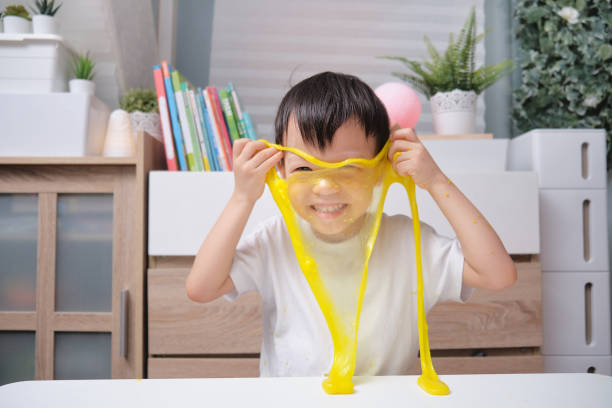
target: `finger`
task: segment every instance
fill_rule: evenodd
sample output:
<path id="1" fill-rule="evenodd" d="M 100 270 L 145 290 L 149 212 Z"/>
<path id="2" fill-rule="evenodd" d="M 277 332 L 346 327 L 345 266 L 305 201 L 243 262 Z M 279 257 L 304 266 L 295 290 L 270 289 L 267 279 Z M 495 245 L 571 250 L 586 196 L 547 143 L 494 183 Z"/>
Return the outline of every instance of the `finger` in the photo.
<path id="1" fill-rule="evenodd" d="M 283 152 L 281 151 L 276 151 L 272 156 L 268 158 L 262 163 L 257 167 L 257 170 L 261 170 L 267 173 L 270 169 L 276 165 L 282 158 L 283 156 Z"/>
<path id="2" fill-rule="evenodd" d="M 264 149 L 257 152 L 249 161 L 249 167 L 253 168 L 257 168 L 258 167 L 269 158 L 276 154 L 278 151 L 277 149 L 270 147 L 265 149 Z"/>
<path id="3" fill-rule="evenodd" d="M 266 148 L 268 147 L 262 142 L 249 140 L 248 142 L 242 151 L 240 157 L 241 160 L 246 161 L 250 160 L 257 152 Z"/>
<path id="4" fill-rule="evenodd" d="M 418 148 L 418 144 L 404 140 L 397 140 L 392 143 L 390 148 L 388 156 L 389 160 L 393 161 L 394 157 L 397 152 L 406 152 L 413 151 Z"/>
<path id="5" fill-rule="evenodd" d="M 391 135 L 391 139 L 392 141 L 399 140 L 403 139 L 412 142 L 420 142 L 420 141 L 417 136 L 415 131 L 411 128 L 405 128 L 394 131 Z"/>
<path id="6" fill-rule="evenodd" d="M 399 161 L 394 163 L 394 168 L 397 173 L 402 176 L 412 176 L 415 174 L 414 169 L 414 165 L 412 161 L 408 160 L 402 160 L 404 161 Z"/>
<path id="7" fill-rule="evenodd" d="M 250 140 L 251 139 L 246 138 L 241 138 L 236 140 L 233 144 L 232 148 L 233 154 L 234 157 L 238 157 L 243 150 L 246 145 Z"/>

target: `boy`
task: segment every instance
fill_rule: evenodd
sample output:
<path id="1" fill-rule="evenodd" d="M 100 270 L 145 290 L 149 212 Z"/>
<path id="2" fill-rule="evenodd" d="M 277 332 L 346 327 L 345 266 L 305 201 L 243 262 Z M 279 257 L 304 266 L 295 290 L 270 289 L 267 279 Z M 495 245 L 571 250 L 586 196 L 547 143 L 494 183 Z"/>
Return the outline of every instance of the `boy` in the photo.
<path id="1" fill-rule="evenodd" d="M 260 142 L 241 139 L 234 142 L 234 165 L 235 191 L 199 250 L 186 283 L 187 294 L 193 301 L 208 302 L 224 295 L 231 300 L 250 290 L 258 290 L 263 300 L 263 337 L 260 364 L 261 376 L 319 376 L 329 371 L 333 356 L 333 345 L 325 320 L 301 271 L 282 217 L 278 216 L 267 221 L 255 232 L 238 243 L 252 208 L 264 191 L 266 172 L 276 165 L 283 179 L 300 172 L 314 171 L 317 167 L 293 153 L 283 153 Z M 411 129 L 400 129 L 391 133 L 392 144 L 388 157 L 398 175 L 412 177 L 416 185 L 428 191 L 456 231 L 457 240 L 437 235 L 431 227 L 422 222 L 421 231 L 425 309 L 430 310 L 438 301 L 466 301 L 473 288 L 503 289 L 516 281 L 515 267 L 498 236 L 480 213 L 441 171 Z M 350 75 L 325 72 L 298 83 L 287 93 L 280 104 L 275 123 L 276 143 L 297 148 L 323 161 L 336 162 L 358 157 L 371 159 L 382 149 L 389 137 L 389 123 L 385 108 L 368 85 Z M 369 272 L 358 336 L 356 375 L 405 375 L 417 358 L 418 343 L 414 241 L 411 218 L 402 215 L 390 216 L 383 215 L 378 236 L 369 263 Z M 355 234 L 350 225 L 336 220 L 358 218 L 366 209 L 355 204 L 350 195 L 330 183 L 320 183 L 309 192 L 309 201 L 302 206 L 314 233 L 328 242 L 343 242 Z"/>

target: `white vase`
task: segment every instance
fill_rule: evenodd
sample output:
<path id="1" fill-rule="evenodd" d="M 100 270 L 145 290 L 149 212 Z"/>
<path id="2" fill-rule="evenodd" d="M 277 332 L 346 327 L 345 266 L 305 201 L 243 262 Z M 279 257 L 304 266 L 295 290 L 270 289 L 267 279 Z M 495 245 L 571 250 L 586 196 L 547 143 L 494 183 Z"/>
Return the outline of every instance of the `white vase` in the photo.
<path id="1" fill-rule="evenodd" d="M 143 112 L 139 111 L 135 111 L 130 113 L 131 123 L 132 121 L 132 127 L 135 135 L 140 131 L 145 131 L 157 139 L 161 142 L 162 140 L 161 127 L 159 114 L 154 112 L 148 113 Z"/>
<path id="2" fill-rule="evenodd" d="M 58 34 L 58 27 L 54 16 L 46 15 L 34 15 L 32 18 L 33 34 Z"/>
<path id="3" fill-rule="evenodd" d="M 85 93 L 91 95 L 95 95 L 95 84 L 92 80 L 76 79 L 71 79 L 69 82 L 69 89 L 71 93 Z"/>
<path id="4" fill-rule="evenodd" d="M 475 121 L 477 94 L 473 91 L 465 91 L 456 89 L 450 92 L 439 92 L 432 96 L 430 100 L 433 118 L 433 126 L 435 134 L 470 134 L 475 133 Z"/>
<path id="5" fill-rule="evenodd" d="M 31 22 L 24 18 L 16 16 L 3 16 L 4 29 L 4 33 L 10 33 L 17 34 L 30 33 L 32 32 L 31 27 Z"/>
<path id="6" fill-rule="evenodd" d="M 109 157 L 129 157 L 135 155 L 135 143 L 131 123 L 130 115 L 125 111 L 121 109 L 115 109 L 110 115 L 108 122 L 107 131 L 104 146 L 103 155 Z"/>

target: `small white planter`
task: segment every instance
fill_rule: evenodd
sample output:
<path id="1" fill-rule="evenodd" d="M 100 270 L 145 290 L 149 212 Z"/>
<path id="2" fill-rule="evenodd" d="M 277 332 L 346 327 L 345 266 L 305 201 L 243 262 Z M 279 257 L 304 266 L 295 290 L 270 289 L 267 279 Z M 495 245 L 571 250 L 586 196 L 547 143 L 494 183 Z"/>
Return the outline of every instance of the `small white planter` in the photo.
<path id="1" fill-rule="evenodd" d="M 69 89 L 71 93 L 85 93 L 91 95 L 95 95 L 95 84 L 92 80 L 76 79 L 71 79 L 69 82 Z"/>
<path id="2" fill-rule="evenodd" d="M 144 131 L 148 133 L 160 141 L 162 141 L 160 119 L 159 114 L 155 112 L 149 113 L 138 111 L 130 112 L 130 116 L 133 130 L 135 135 L 140 131 Z"/>
<path id="3" fill-rule="evenodd" d="M 434 131 L 437 134 L 470 134 L 475 133 L 475 121 L 477 94 L 473 91 L 465 91 L 456 89 L 450 92 L 439 92 L 432 96 L 430 100 L 432 110 Z"/>
<path id="4" fill-rule="evenodd" d="M 3 16 L 4 29 L 4 33 L 10 33 L 14 34 L 23 33 L 32 33 L 31 25 L 30 21 L 24 18 L 15 16 Z"/>
<path id="5" fill-rule="evenodd" d="M 132 157 L 135 153 L 135 143 L 129 114 L 125 111 L 121 109 L 115 109 L 110 115 L 108 122 L 106 135 L 104 145 L 103 155 L 109 157 Z"/>
<path id="6" fill-rule="evenodd" d="M 58 28 L 57 23 L 54 16 L 44 15 L 33 15 L 32 20 L 33 34 L 58 34 Z"/>

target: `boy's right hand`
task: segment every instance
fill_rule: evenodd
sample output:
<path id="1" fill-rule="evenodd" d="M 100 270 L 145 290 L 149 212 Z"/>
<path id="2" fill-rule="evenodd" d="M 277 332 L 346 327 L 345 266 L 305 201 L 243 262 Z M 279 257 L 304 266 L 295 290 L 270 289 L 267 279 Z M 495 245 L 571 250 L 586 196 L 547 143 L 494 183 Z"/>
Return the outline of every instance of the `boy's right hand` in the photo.
<path id="1" fill-rule="evenodd" d="M 235 181 L 234 196 L 254 204 L 262 195 L 265 187 L 265 180 L 267 172 L 281 160 L 283 156 L 283 152 L 271 147 L 267 147 L 263 142 L 251 140 L 246 138 L 242 138 L 235 141 L 233 145 L 233 169 Z"/>

